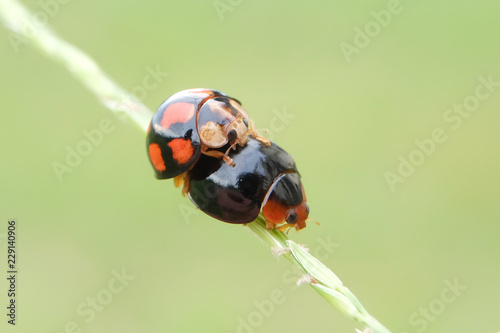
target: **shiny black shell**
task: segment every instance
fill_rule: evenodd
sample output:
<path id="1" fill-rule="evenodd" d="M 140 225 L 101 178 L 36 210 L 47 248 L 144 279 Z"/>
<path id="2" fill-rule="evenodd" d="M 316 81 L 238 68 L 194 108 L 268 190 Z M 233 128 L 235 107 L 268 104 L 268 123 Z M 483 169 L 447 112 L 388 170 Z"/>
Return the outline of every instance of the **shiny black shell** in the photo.
<path id="1" fill-rule="evenodd" d="M 192 169 L 188 171 L 187 178 L 189 182 L 187 191 L 190 198 L 197 207 L 207 214 L 221 221 L 238 224 L 249 223 L 257 218 L 264 200 L 269 196 L 273 196 L 284 205 L 292 206 L 302 202 L 303 198 L 300 176 L 293 158 L 285 151 L 273 142 L 269 147 L 263 145 L 250 135 L 248 144 L 233 151 L 228 155 L 235 161 L 235 166 L 228 165 L 221 160 L 203 156 Z"/>

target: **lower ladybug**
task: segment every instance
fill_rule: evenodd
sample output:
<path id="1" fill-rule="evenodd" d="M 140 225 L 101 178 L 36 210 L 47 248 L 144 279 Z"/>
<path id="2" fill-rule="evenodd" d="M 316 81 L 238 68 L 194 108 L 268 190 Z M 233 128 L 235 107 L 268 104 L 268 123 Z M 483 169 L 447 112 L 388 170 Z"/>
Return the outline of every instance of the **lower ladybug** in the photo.
<path id="1" fill-rule="evenodd" d="M 203 155 L 195 166 L 187 172 L 184 178 L 184 190 L 195 205 L 208 215 L 225 222 L 237 224 L 244 224 L 254 221 L 261 211 L 266 221 L 267 228 L 283 230 L 294 228 L 298 230 L 305 228 L 309 212 L 305 194 L 295 162 L 289 154 L 273 142 L 270 146 L 264 146 L 256 139 L 250 136 L 247 144 L 230 152 L 229 156 L 235 163 L 234 167 L 229 165 L 218 159 L 211 159 Z"/>
<path id="2" fill-rule="evenodd" d="M 229 156 L 229 151 L 238 146 L 244 146 L 248 141 L 248 137 L 251 133 L 260 142 L 265 145 L 270 145 L 270 141 L 257 135 L 251 119 L 238 101 L 217 90 L 200 88 L 181 91 L 168 98 L 158 109 L 154 115 L 150 124 L 147 135 L 147 146 L 149 159 L 154 169 L 157 178 L 164 179 L 175 177 L 185 172 L 195 164 L 202 154 L 224 160 L 228 164 L 234 165 L 233 161 Z"/>

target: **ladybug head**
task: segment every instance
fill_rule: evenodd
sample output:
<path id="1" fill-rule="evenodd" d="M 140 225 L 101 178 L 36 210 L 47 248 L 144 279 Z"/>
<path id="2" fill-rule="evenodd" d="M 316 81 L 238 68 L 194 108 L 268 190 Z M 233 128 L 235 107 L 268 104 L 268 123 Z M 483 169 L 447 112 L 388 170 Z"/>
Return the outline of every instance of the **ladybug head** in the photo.
<path id="1" fill-rule="evenodd" d="M 309 211 L 303 186 L 300 181 L 300 176 L 296 173 L 287 173 L 282 175 L 273 183 L 268 192 L 262 206 L 262 212 L 267 222 L 268 227 L 276 228 L 282 231 L 292 228 L 300 230 L 306 227 L 306 220 L 308 219 Z"/>
<path id="2" fill-rule="evenodd" d="M 293 227 L 298 231 L 306 227 L 306 220 L 308 219 L 309 211 L 309 207 L 305 200 L 300 204 L 291 208 L 287 211 L 287 215 L 285 219 L 287 224 L 282 226 L 283 229 L 287 229 Z"/>
<path id="3" fill-rule="evenodd" d="M 231 122 L 227 129 L 227 136 L 228 142 L 232 144 L 235 143 L 239 144 L 240 146 L 244 146 L 249 140 L 248 136 L 249 134 L 249 125 L 248 118 L 241 114 L 236 117 L 236 119 Z"/>
<path id="4" fill-rule="evenodd" d="M 244 146 L 249 140 L 248 136 L 251 131 L 250 126 L 251 121 L 247 113 L 242 107 L 239 102 L 234 99 L 230 99 L 229 102 L 232 108 L 233 112 L 236 116 L 235 118 L 231 123 L 228 128 L 228 141 L 231 143 L 235 142 L 239 144 L 240 146 Z"/>

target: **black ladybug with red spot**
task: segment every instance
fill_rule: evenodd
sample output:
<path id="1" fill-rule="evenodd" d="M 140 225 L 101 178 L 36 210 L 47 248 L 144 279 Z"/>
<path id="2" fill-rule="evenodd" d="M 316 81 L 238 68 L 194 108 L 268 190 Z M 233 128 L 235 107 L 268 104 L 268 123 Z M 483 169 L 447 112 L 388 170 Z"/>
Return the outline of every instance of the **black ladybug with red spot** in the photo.
<path id="1" fill-rule="evenodd" d="M 257 135 L 251 120 L 238 101 L 216 90 L 204 89 L 192 89 L 179 92 L 167 99 L 158 109 L 154 115 L 147 134 L 147 143 L 149 157 L 158 179 L 168 179 L 179 175 L 191 168 L 203 154 L 223 159 L 227 164 L 234 164 L 228 156 L 229 151 L 237 146 L 244 146 L 247 142 L 250 134 L 266 145 L 270 145 L 270 141 Z M 224 146 L 226 151 L 221 150 Z"/>
<path id="2" fill-rule="evenodd" d="M 277 145 L 258 135 L 250 118 L 239 102 L 219 91 L 207 89 L 191 89 L 176 93 L 162 104 L 153 117 L 147 136 L 147 146 L 149 158 L 158 179 L 174 178 L 176 187 L 183 184 L 183 194 L 187 193 L 192 202 L 205 213 L 224 222 L 239 224 L 246 224 L 256 219 L 260 212 L 264 216 L 268 229 L 286 230 L 292 228 L 299 230 L 305 227 L 309 211 L 303 186 L 293 158 Z"/>

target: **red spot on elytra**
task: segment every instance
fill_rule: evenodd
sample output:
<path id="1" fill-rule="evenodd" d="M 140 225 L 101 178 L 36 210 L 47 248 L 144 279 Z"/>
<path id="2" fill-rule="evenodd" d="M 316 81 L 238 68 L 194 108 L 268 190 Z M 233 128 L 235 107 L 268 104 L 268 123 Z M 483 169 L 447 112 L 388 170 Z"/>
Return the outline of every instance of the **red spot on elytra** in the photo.
<path id="1" fill-rule="evenodd" d="M 154 143 L 153 143 L 149 145 L 149 156 L 152 163 L 155 169 L 161 172 L 166 170 L 166 167 L 161 153 L 161 149 L 158 144 Z"/>
<path id="2" fill-rule="evenodd" d="M 178 102 L 168 106 L 164 112 L 160 123 L 162 127 L 166 129 L 170 127 L 173 123 L 185 123 L 192 119 L 195 113 L 195 105 L 190 103 L 184 102 Z"/>
<path id="3" fill-rule="evenodd" d="M 167 144 L 172 150 L 172 154 L 174 159 L 180 164 L 184 164 L 188 162 L 191 158 L 193 156 L 194 152 L 190 139 L 186 139 L 178 138 L 179 139 L 174 139 Z"/>

